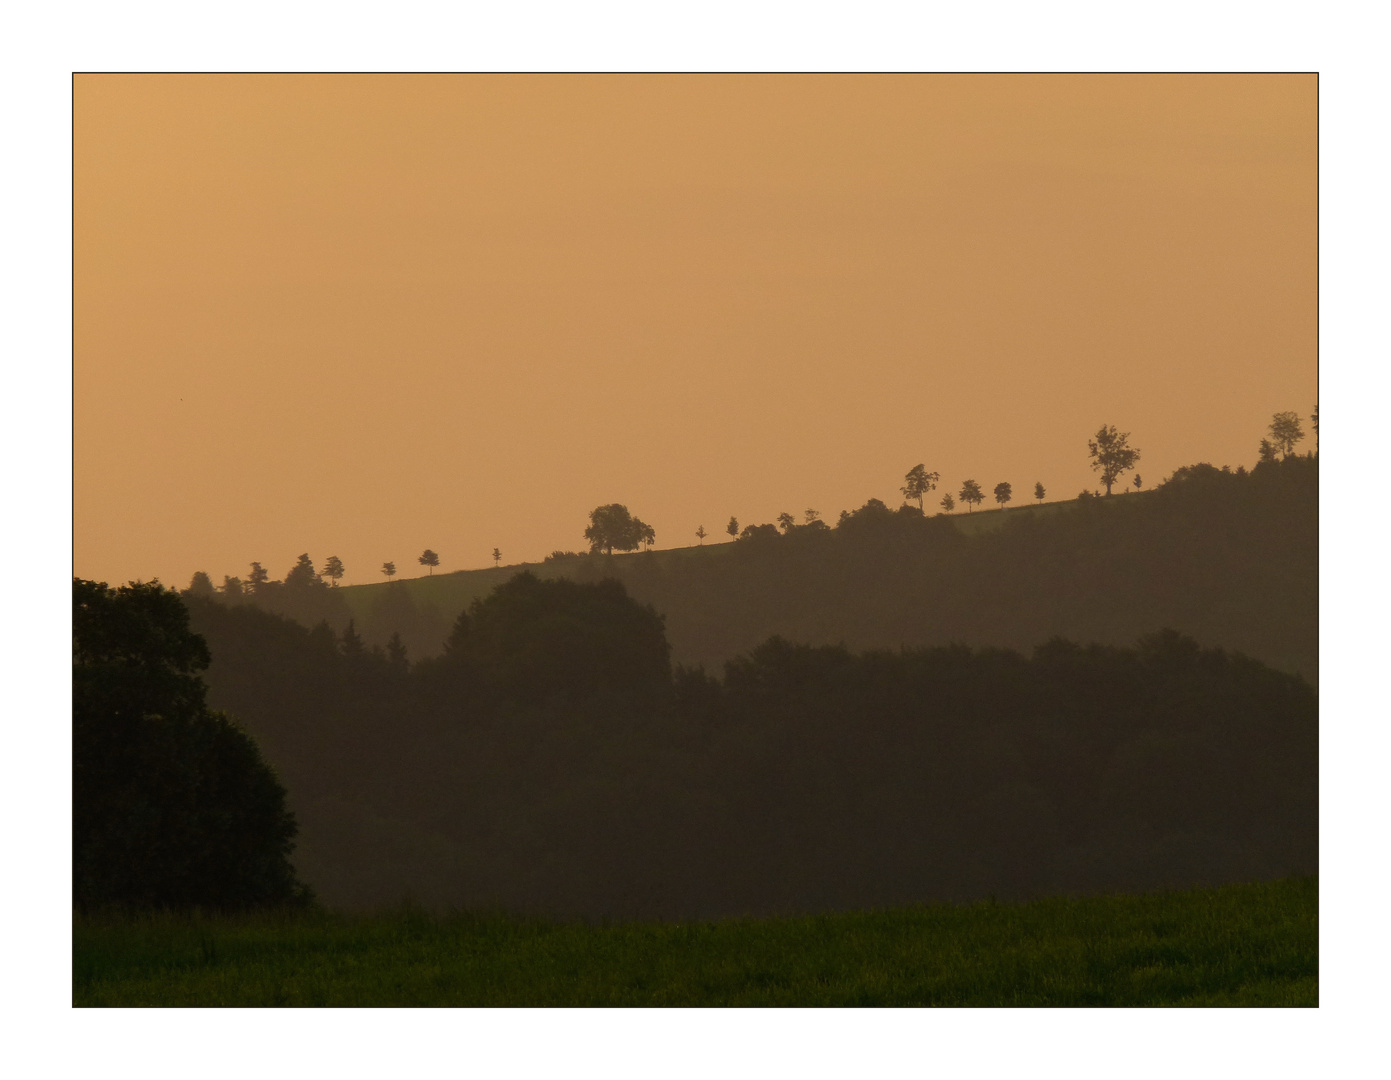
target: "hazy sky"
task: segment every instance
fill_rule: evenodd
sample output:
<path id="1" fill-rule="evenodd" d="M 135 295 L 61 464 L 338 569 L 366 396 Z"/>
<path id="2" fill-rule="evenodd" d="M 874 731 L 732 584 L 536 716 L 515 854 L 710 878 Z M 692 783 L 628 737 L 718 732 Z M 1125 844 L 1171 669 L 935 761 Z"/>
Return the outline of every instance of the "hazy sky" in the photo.
<path id="1" fill-rule="evenodd" d="M 377 580 L 384 559 L 413 575 L 425 546 L 441 553 L 441 571 L 539 558 L 555 549 L 581 549 L 589 509 L 616 500 L 655 526 L 659 548 L 693 543 L 697 524 L 719 537 L 731 513 L 746 525 L 815 507 L 828 519 L 872 496 L 898 506 L 903 473 L 919 461 L 942 474 L 944 489 L 1009 480 L 1022 500 L 1040 479 L 1055 498 L 1098 484 L 1087 466 L 1086 437 L 1105 421 L 1131 433 L 1147 487 L 1192 461 L 1249 465 L 1274 410 L 1311 411 L 1317 380 L 1317 82 L 1310 76 L 115 76 L 78 76 L 75 85 L 75 574 L 112 581 L 154 577 L 183 586 L 195 569 L 243 576 L 254 559 L 280 578 L 301 552 L 344 559 L 348 583 Z"/>

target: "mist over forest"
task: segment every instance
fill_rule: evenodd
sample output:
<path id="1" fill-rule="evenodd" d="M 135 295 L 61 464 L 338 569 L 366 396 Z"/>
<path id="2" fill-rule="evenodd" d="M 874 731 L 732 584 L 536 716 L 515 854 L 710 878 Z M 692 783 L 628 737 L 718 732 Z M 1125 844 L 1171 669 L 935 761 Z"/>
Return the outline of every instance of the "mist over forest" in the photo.
<path id="1" fill-rule="evenodd" d="M 541 564 L 457 572 L 336 590 L 315 574 L 307 556 L 281 581 L 216 596 L 225 602 L 252 603 L 312 627 L 323 621 L 339 635 L 352 623 L 367 645 L 385 648 L 395 634 L 414 660 L 438 655 L 455 618 L 472 602 L 523 568 L 543 578 L 565 577 L 578 581 L 621 580 L 631 595 L 662 613 L 675 662 L 713 669 L 775 635 L 806 644 L 841 644 L 860 649 L 964 643 L 1027 650 L 1052 636 L 1124 646 L 1160 627 L 1174 628 L 1207 645 L 1229 647 L 1317 683 L 1317 462 L 1309 457 L 1267 458 L 1253 469 L 1229 471 L 1202 464 L 1182 469 L 1154 490 L 968 514 L 925 514 L 909 503 L 895 510 L 873 499 L 834 524 L 746 524 L 738 541 L 624 555 L 558 553 Z M 204 575 L 201 596 L 215 595 Z"/>
<path id="2" fill-rule="evenodd" d="M 830 526 L 751 527 L 739 541 L 664 553 L 560 555 L 542 564 L 335 590 L 309 569 L 232 603 L 208 589 L 184 592 L 191 627 L 208 642 L 208 702 L 238 719 L 277 770 L 300 828 L 294 865 L 324 901 L 354 908 L 400 901 L 599 917 L 682 917 L 875 907 L 900 903 L 1215 884 L 1317 871 L 1317 458 L 1292 456 L 1234 472 L 1194 465 L 1151 492 L 1005 510 L 970 535 L 954 519 L 870 502 Z"/>

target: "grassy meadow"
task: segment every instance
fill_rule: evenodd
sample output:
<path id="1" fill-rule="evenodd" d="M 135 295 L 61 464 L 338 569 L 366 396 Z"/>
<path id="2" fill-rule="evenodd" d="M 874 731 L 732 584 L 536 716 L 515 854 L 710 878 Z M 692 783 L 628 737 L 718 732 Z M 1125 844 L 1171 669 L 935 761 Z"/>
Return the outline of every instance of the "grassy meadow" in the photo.
<path id="1" fill-rule="evenodd" d="M 74 917 L 74 1006 L 1317 1006 L 1317 880 L 1294 880 L 1150 895 L 1044 899 L 1020 904 L 933 905 L 898 910 L 706 923 L 620 923 L 600 925 L 460 913 L 437 916 L 412 908 L 363 917 L 324 912 L 217 916 Z"/>

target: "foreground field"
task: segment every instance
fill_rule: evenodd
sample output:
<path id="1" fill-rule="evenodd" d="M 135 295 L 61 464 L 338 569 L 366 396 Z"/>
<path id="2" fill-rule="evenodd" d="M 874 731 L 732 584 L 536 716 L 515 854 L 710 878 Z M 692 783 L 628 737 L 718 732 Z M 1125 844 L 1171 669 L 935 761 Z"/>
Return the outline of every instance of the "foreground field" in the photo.
<path id="1" fill-rule="evenodd" d="M 1051 899 L 1016 905 L 932 906 L 894 911 L 700 924 L 626 924 L 595 926 L 465 914 L 437 918 L 411 910 L 361 919 L 329 914 L 229 918 L 164 916 L 141 919 L 77 918 L 74 923 L 74 1006 L 1136 1006 L 1163 1005 L 1317 1006 L 1317 880 L 1308 879 L 1145 896 Z"/>

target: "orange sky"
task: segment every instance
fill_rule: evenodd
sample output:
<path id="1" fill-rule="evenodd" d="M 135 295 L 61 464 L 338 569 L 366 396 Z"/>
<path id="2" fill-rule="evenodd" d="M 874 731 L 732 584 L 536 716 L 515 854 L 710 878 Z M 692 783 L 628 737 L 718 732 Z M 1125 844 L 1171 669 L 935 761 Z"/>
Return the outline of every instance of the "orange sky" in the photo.
<path id="1" fill-rule="evenodd" d="M 616 500 L 656 527 L 659 548 L 693 543 L 697 524 L 719 536 L 731 513 L 747 524 L 814 507 L 829 519 L 873 496 L 897 506 L 904 471 L 923 461 L 954 491 L 967 476 L 989 488 L 1008 479 L 1021 500 L 1040 479 L 1055 498 L 1097 485 L 1086 461 L 1086 437 L 1105 421 L 1131 432 L 1147 487 L 1191 461 L 1248 464 L 1274 410 L 1310 411 L 1316 399 L 1317 80 L 1310 76 L 139 76 L 79 76 L 75 83 L 75 570 L 82 577 L 186 583 L 193 570 L 243 575 L 253 559 L 281 577 L 300 552 L 343 558 L 349 583 L 376 580 L 385 559 L 414 575 L 422 548 L 439 551 L 444 570 L 537 559 L 554 549 L 581 549 L 589 509 Z"/>

